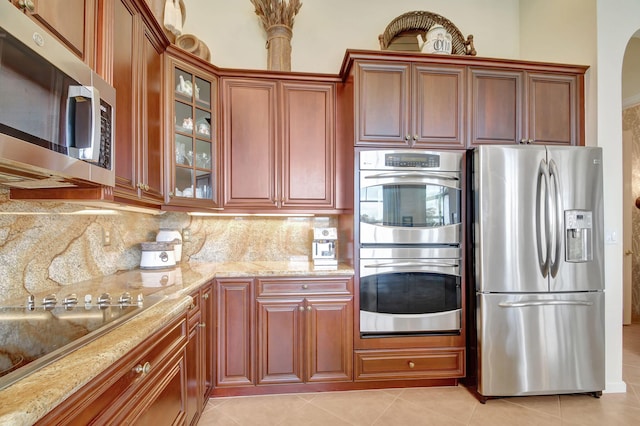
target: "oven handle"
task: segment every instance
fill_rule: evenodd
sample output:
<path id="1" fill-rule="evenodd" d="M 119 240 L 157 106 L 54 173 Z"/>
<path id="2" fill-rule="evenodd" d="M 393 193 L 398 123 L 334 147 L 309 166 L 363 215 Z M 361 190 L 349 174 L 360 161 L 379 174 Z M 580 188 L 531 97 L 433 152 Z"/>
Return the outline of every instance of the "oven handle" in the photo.
<path id="1" fill-rule="evenodd" d="M 460 177 L 449 174 L 433 172 L 388 172 L 386 173 L 381 173 L 374 175 L 368 175 L 363 178 L 367 179 L 390 178 L 437 178 L 441 179 L 459 181 Z"/>
<path id="2" fill-rule="evenodd" d="M 362 265 L 366 268 L 394 267 L 418 267 L 422 266 L 441 267 L 446 267 L 455 268 L 460 267 L 458 263 L 431 262 L 426 261 L 422 262 L 416 262 L 397 262 L 377 263 L 373 265 Z"/>

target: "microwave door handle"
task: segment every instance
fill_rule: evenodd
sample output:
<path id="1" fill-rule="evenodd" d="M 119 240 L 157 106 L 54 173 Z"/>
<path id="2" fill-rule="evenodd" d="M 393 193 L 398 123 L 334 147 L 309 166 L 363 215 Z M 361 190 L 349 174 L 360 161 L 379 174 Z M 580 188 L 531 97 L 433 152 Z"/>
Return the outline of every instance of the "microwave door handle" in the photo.
<path id="1" fill-rule="evenodd" d="M 559 173 L 555 162 L 552 159 L 549 163 L 549 171 L 551 179 L 550 180 L 553 184 L 555 200 L 554 209 L 555 207 L 555 215 L 553 227 L 554 231 L 555 255 L 553 259 L 550 263 L 550 271 L 551 277 L 555 278 L 559 270 L 561 255 L 561 247 L 562 239 L 564 236 L 561 227 L 563 223 L 563 212 L 560 181 L 559 177 Z"/>
<path id="2" fill-rule="evenodd" d="M 369 175 L 364 177 L 366 179 L 393 178 L 434 178 L 446 180 L 460 181 L 459 177 L 450 174 L 433 172 L 391 172 L 381 173 L 373 175 Z"/>
<path id="3" fill-rule="evenodd" d="M 73 157 L 85 160 L 96 162 L 99 160 L 100 147 L 100 95 L 97 88 L 89 86 L 69 86 L 67 102 L 67 145 Z"/>

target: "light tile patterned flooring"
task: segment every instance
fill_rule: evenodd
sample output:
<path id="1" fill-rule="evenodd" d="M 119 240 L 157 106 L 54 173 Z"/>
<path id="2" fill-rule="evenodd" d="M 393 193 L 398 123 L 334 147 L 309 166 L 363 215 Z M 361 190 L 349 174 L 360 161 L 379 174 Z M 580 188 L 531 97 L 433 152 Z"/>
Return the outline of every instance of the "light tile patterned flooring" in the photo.
<path id="1" fill-rule="evenodd" d="M 627 385 L 627 394 L 605 394 L 599 399 L 584 395 L 540 396 L 507 398 L 490 400 L 483 405 L 464 387 L 415 388 L 259 396 L 211 399 L 199 421 L 198 426 L 268 426 L 275 425 L 362 426 L 366 425 L 385 426 L 454 425 L 549 425 L 640 426 L 640 323 L 623 327 L 623 378 Z"/>

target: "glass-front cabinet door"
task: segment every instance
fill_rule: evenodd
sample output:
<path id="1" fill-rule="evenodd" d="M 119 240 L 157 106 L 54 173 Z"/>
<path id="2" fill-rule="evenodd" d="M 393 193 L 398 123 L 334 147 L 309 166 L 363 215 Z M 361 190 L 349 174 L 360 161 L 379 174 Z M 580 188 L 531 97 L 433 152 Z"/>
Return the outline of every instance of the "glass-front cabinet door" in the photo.
<path id="1" fill-rule="evenodd" d="M 167 74 L 171 86 L 169 92 L 173 94 L 171 109 L 171 139 L 169 168 L 170 174 L 167 205 L 217 207 L 219 203 L 218 185 L 219 181 L 218 158 L 219 151 L 217 121 L 217 77 L 212 74 L 208 74 L 200 68 L 196 68 L 168 55 L 169 69 Z"/>

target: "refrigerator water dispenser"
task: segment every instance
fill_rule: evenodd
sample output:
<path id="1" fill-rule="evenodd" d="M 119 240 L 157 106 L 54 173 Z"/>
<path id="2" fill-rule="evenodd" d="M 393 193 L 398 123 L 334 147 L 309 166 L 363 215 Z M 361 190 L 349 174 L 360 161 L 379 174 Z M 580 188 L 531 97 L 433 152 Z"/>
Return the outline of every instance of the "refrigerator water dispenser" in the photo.
<path id="1" fill-rule="evenodd" d="M 565 236 L 566 258 L 566 262 L 586 262 L 591 261 L 593 257 L 592 248 L 592 212 L 584 210 L 565 210 Z"/>

